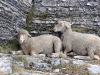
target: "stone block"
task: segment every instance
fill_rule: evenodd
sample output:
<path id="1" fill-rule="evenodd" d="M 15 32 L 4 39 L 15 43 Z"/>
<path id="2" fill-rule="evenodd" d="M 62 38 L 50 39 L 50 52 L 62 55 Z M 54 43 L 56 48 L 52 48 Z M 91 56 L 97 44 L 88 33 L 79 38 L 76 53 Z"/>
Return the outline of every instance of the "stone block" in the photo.
<path id="1" fill-rule="evenodd" d="M 6 74 L 12 73 L 12 57 L 8 56 L 9 55 L 0 54 L 0 72 L 1 72 L 8 73 Z"/>

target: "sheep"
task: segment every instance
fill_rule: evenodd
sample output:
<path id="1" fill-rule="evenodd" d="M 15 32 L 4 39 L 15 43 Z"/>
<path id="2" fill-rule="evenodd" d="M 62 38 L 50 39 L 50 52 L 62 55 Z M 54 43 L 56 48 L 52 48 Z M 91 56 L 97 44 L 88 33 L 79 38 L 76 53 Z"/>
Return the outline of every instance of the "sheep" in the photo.
<path id="1" fill-rule="evenodd" d="M 40 54 L 41 53 L 49 55 L 53 53 L 57 53 L 60 54 L 61 52 L 62 47 L 62 43 L 59 37 L 47 34 L 34 37 L 33 37 L 29 34 L 27 30 L 21 29 L 19 29 L 18 32 L 18 41 L 22 49 L 22 53 L 21 51 L 18 52 L 18 51 L 12 54 L 17 54 L 15 53 L 20 54 L 24 53 L 22 54 L 29 55 Z"/>
<path id="2" fill-rule="evenodd" d="M 100 60 L 100 37 L 97 36 L 92 34 L 81 33 L 73 31 L 72 32 L 71 25 L 69 22 L 65 21 L 59 21 L 57 25 L 56 24 L 53 30 L 56 32 L 60 31 L 62 34 L 61 38 L 63 47 L 64 49 L 64 53 L 66 53 L 67 55 L 67 53 L 72 51 L 76 53 L 77 55 L 88 56 L 92 59 L 95 59 Z"/>

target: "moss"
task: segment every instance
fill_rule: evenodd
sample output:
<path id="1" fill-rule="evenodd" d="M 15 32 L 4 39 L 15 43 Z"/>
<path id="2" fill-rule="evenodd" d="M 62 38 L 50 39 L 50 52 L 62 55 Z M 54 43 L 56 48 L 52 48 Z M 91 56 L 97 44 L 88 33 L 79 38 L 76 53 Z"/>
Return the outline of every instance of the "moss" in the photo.
<path id="1" fill-rule="evenodd" d="M 22 73 L 24 70 L 18 66 L 16 65 L 12 65 L 12 73 Z"/>
<path id="2" fill-rule="evenodd" d="M 7 43 L 2 44 L 0 47 L 0 52 L 3 53 L 9 53 L 9 51 L 14 50 L 12 51 L 20 49 L 19 48 L 19 44 L 17 40 L 18 39 L 14 39 L 12 40 L 11 40 Z"/>
<path id="3" fill-rule="evenodd" d="M 21 56 L 17 57 L 16 57 L 13 59 L 19 62 L 23 62 L 25 66 L 28 66 L 28 61 L 25 57 Z"/>
<path id="4" fill-rule="evenodd" d="M 39 15 L 41 20 L 44 20 L 49 16 L 45 13 L 40 13 L 40 15 Z"/>

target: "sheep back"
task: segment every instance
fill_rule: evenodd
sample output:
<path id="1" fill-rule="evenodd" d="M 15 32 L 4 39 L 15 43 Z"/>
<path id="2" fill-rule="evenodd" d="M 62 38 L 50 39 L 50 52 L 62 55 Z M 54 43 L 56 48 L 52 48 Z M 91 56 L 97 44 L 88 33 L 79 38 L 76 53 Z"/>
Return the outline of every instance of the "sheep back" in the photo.
<path id="1" fill-rule="evenodd" d="M 28 52 L 28 54 L 34 53 L 38 54 L 39 53 L 50 54 L 54 52 L 60 52 L 61 48 L 61 42 L 60 38 L 57 37 L 52 35 L 40 35 L 42 36 L 32 37 L 28 39 L 26 44 L 22 44 L 21 46 L 24 53 L 27 54 Z M 32 53 L 30 53 L 30 52 L 31 52 Z"/>

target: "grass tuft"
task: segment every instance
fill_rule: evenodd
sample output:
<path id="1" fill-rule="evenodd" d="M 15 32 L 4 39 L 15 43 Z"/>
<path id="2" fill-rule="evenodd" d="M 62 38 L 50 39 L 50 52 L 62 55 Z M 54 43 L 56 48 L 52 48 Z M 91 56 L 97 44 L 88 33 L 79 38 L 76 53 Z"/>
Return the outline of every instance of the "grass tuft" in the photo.
<path id="1" fill-rule="evenodd" d="M 7 53 L 8 55 L 9 51 L 12 51 L 20 49 L 19 48 L 19 44 L 17 40 L 18 39 L 15 39 L 11 40 L 7 43 L 2 44 L 0 47 L 0 52 L 3 53 Z"/>
<path id="2" fill-rule="evenodd" d="M 28 66 L 28 61 L 25 57 L 21 56 L 17 56 L 19 57 L 16 57 L 13 59 L 19 62 L 23 62 L 25 66 Z"/>
<path id="3" fill-rule="evenodd" d="M 12 65 L 12 73 L 22 73 L 24 70 L 18 66 L 16 65 Z"/>

